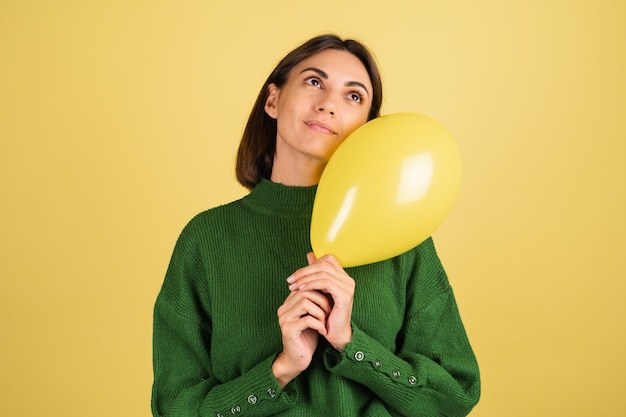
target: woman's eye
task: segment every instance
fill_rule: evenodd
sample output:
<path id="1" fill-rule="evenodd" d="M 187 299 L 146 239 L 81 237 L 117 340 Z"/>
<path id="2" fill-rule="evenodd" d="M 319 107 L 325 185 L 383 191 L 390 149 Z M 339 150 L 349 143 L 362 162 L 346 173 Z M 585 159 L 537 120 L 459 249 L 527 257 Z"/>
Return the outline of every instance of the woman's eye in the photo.
<path id="1" fill-rule="evenodd" d="M 316 87 L 320 87 L 321 85 L 321 83 L 319 79 L 314 77 L 310 77 L 305 80 L 306 83 L 312 86 Z"/>
<path id="2" fill-rule="evenodd" d="M 357 103 L 360 103 L 362 99 L 362 96 L 359 94 L 355 92 L 353 92 L 349 94 L 349 99 Z"/>

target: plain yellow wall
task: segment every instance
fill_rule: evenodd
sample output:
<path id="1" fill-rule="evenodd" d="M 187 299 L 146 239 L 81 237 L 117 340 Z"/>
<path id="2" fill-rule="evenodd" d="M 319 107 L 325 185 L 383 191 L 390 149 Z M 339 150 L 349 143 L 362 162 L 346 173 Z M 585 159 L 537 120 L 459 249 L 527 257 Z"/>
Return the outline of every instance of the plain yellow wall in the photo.
<path id="1" fill-rule="evenodd" d="M 251 1 L 34 1 L 2 0 L 0 8 L 0 416 L 148 416 L 151 379 L 151 313 L 175 240 L 186 221 L 197 212 L 245 194 L 233 178 L 234 155 L 242 128 L 261 83 L 282 55 L 308 37 L 328 31 L 361 39 L 373 49 L 382 67 L 386 90 L 383 112 L 412 111 L 435 117 L 451 131 L 460 145 L 464 163 L 463 186 L 456 206 L 435 237 L 483 371 L 483 397 L 473 417 L 581 416 L 623 416 L 626 412 L 622 399 L 626 372 L 625 300 L 626 172 L 626 3 L 620 0 L 572 1 L 539 0 L 491 1 Z"/>

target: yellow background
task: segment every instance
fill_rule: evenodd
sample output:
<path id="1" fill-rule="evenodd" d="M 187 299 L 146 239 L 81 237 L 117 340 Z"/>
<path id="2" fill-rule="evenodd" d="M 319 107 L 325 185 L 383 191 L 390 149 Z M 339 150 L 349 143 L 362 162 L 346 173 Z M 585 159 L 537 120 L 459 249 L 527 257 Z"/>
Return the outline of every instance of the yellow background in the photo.
<path id="1" fill-rule="evenodd" d="M 625 303 L 626 169 L 626 3 L 620 0 L 572 1 L 541 0 L 487 1 L 237 1 L 1 0 L 0 13 L 0 416 L 148 416 L 151 377 L 151 313 L 175 241 L 184 224 L 197 212 L 244 195 L 232 173 L 239 136 L 259 87 L 280 57 L 303 40 L 327 30 L 359 38 L 373 49 L 382 68 L 386 89 L 383 113 L 410 111 L 433 116 L 453 133 L 462 151 L 464 166 L 462 190 L 454 209 L 435 237 L 483 371 L 483 398 L 472 415 L 477 417 L 580 416 L 623 416 L 626 367 Z"/>

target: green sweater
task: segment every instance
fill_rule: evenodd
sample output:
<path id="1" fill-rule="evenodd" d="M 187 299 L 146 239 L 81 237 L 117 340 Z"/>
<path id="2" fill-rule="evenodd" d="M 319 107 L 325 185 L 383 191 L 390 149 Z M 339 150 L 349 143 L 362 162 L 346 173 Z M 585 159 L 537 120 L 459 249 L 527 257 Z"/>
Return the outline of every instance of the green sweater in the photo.
<path id="1" fill-rule="evenodd" d="M 356 282 L 352 317 L 353 341 L 339 354 L 322 336 L 310 367 L 281 390 L 270 368 L 282 345 L 277 310 L 289 293 L 286 277 L 306 263 L 306 253 L 310 251 L 309 228 L 316 187 L 289 187 L 264 180 L 248 195 L 238 201 L 203 212 L 191 220 L 179 237 L 160 293 L 155 302 L 153 344 L 154 379 L 151 409 L 154 416 L 287 416 L 443 416 L 466 416 L 479 399 L 480 387 L 478 367 L 459 315 L 452 290 L 430 239 L 396 258 L 368 265 L 345 269 Z"/>

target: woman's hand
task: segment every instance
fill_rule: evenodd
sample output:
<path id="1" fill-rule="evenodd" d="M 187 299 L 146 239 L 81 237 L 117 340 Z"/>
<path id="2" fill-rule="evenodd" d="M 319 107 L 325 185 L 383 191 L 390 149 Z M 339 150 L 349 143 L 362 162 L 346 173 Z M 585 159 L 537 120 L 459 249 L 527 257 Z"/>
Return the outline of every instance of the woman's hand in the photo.
<path id="1" fill-rule="evenodd" d="M 332 308 L 327 316 L 324 329 L 315 328 L 321 335 L 325 337 L 332 346 L 339 351 L 343 351 L 345 347 L 352 339 L 351 319 L 355 282 L 344 270 L 334 256 L 326 255 L 316 259 L 313 253 L 308 253 L 309 266 L 299 269 L 287 279 L 292 294 L 319 292 L 328 296 Z"/>
<path id="2" fill-rule="evenodd" d="M 273 363 L 272 368 L 274 375 L 279 383 L 283 387 L 308 367 L 317 346 L 320 334 L 326 335 L 326 319 L 331 311 L 331 305 L 329 299 L 322 293 L 315 291 L 304 291 L 291 292 L 283 304 L 278 310 L 278 318 L 282 336 L 283 350 Z"/>

